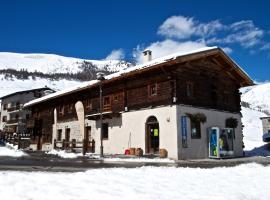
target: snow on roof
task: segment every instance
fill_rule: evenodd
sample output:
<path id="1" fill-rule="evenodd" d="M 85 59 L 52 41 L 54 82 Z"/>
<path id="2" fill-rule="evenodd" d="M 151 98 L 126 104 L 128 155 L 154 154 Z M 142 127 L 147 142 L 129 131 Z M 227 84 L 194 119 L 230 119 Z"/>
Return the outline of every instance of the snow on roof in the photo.
<path id="1" fill-rule="evenodd" d="M 220 49 L 219 47 L 215 46 L 213 47 L 207 47 L 201 48 L 194 50 L 182 52 L 175 53 L 170 55 L 155 59 L 146 63 L 141 64 L 125 69 L 123 69 L 118 72 L 105 76 L 105 79 L 108 80 L 122 76 L 130 72 L 136 71 L 163 63 L 168 62 L 172 60 L 174 60 L 180 57 L 198 53 L 212 50 L 216 50 Z M 99 82 L 98 80 L 91 80 L 93 81 L 86 82 L 79 85 L 75 87 L 70 88 L 60 91 L 48 95 L 31 101 L 25 104 L 24 107 L 28 107 L 32 105 L 40 103 L 45 101 L 51 99 L 71 93 L 84 89 L 95 84 Z M 245 73 L 240 67 L 236 64 L 239 68 L 240 69 Z"/>

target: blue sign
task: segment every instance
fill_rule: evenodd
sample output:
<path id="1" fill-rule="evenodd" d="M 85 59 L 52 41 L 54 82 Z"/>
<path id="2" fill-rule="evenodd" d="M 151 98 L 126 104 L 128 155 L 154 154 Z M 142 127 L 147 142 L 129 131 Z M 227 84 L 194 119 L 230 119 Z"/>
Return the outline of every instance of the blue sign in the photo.
<path id="1" fill-rule="evenodd" d="M 181 124 L 182 140 L 182 146 L 183 148 L 187 148 L 187 117 L 185 116 L 181 116 Z"/>

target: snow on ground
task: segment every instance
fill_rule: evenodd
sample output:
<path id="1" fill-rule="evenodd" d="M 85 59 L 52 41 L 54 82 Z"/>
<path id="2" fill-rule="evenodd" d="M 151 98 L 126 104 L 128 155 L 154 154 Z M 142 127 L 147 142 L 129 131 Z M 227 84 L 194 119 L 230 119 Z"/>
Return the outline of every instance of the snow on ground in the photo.
<path id="1" fill-rule="evenodd" d="M 157 163 L 155 162 L 162 163 L 173 163 L 176 161 L 167 158 L 163 159 L 164 158 L 153 158 L 135 157 L 115 157 L 115 155 L 111 156 L 112 155 L 106 155 L 106 158 L 100 158 L 100 154 L 86 153 L 85 157 L 87 157 L 95 159 L 101 159 L 106 162 L 140 162 Z M 54 149 L 45 153 L 47 154 L 54 155 L 58 156 L 62 158 L 72 159 L 80 157 L 84 156 L 83 155 L 82 153 L 78 153 L 68 152 L 64 150 L 57 150 Z M 122 154 L 121 156 L 123 156 Z"/>
<path id="2" fill-rule="evenodd" d="M 226 200 L 252 199 L 261 200 L 268 200 L 270 187 L 270 166 L 265 167 L 257 164 L 248 164 L 227 168 L 223 167 L 210 169 L 190 168 L 160 167 L 145 167 L 130 169 L 121 168 L 101 169 L 95 169 L 84 172 L 68 173 L 34 172 L 26 172 L 4 171 L 0 171 L 0 195 L 1 200 L 27 200 L 31 199 L 46 200 L 50 199 L 65 200 L 87 200 L 85 199 L 98 200 L 102 199 L 111 200 L 125 199 L 134 200 L 162 200 L 183 199 L 188 200 L 193 199 L 207 200 L 211 199 Z"/>
<path id="3" fill-rule="evenodd" d="M 255 110 L 243 107 L 241 112 L 243 116 L 242 118 L 242 122 L 244 126 L 243 130 L 243 134 L 244 136 L 243 140 L 245 147 L 246 155 L 255 156 L 255 155 L 266 156 L 270 156 L 270 152 L 267 148 L 266 143 L 263 142 L 262 137 L 263 133 L 262 124 L 260 117 L 263 117 L 267 115 L 263 113 Z"/>
<path id="4" fill-rule="evenodd" d="M 136 157 L 138 158 L 134 157 L 129 157 L 131 158 L 104 158 L 103 160 L 107 162 L 136 162 L 153 163 L 175 163 L 175 161 L 171 159 L 165 158 L 152 158 Z"/>
<path id="5" fill-rule="evenodd" d="M 67 152 L 64 150 L 58 150 L 52 149 L 51 151 L 47 152 L 46 153 L 46 154 L 55 155 L 56 155 L 62 158 L 69 158 L 73 159 L 71 158 L 76 158 L 83 155 L 81 154 L 83 153 L 76 154 L 78 153 Z"/>
<path id="6" fill-rule="evenodd" d="M 16 157 L 26 156 L 28 154 L 26 154 L 22 151 L 17 149 L 18 147 L 19 146 L 15 146 L 8 144 L 5 146 L 0 146 L 0 156 Z"/>
<path id="7" fill-rule="evenodd" d="M 243 130 L 244 136 L 243 140 L 245 145 L 245 150 L 251 150 L 255 147 L 257 147 L 261 146 L 265 144 L 262 139 L 263 131 L 262 127 L 262 123 L 260 119 L 260 117 L 262 117 L 267 116 L 263 113 L 255 110 L 250 110 L 252 109 L 242 107 L 242 111 L 241 112 L 243 116 L 242 118 L 242 122 L 244 126 Z"/>

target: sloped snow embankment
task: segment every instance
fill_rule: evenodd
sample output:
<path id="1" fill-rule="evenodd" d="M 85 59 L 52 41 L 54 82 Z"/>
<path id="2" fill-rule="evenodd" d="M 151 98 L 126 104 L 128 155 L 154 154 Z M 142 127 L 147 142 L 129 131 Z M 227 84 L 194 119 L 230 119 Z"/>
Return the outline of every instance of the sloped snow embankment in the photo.
<path id="1" fill-rule="evenodd" d="M 243 139 L 245 146 L 245 150 L 247 155 L 270 156 L 270 151 L 268 146 L 263 142 L 262 138 L 263 132 L 261 118 L 268 115 L 264 113 L 270 113 L 270 83 L 265 83 L 267 84 L 262 84 L 245 88 L 241 88 L 242 95 L 241 98 L 242 102 L 244 102 L 248 108 L 242 106 L 242 110 L 241 112 L 243 117 L 242 122 L 244 126 L 243 131 L 244 138 Z"/>
<path id="2" fill-rule="evenodd" d="M 213 199 L 226 200 L 252 199 L 261 200 L 268 200 L 269 196 L 268 192 L 270 188 L 270 166 L 265 167 L 257 164 L 248 164 L 227 168 L 215 168 L 211 169 L 189 168 L 159 167 L 146 167 L 130 169 L 123 168 L 97 169 L 89 170 L 85 172 L 67 173 L 29 172 L 0 171 L 0 188 L 1 200 L 23 200 L 34 199 L 45 200 L 49 199 L 68 200 L 81 200 L 85 199 L 98 200 L 102 199 L 111 200 L 122 199 L 139 200 L 148 200 L 155 199 L 164 200 L 179 199 L 192 200 L 196 199 L 205 200 Z"/>
<path id="3" fill-rule="evenodd" d="M 243 141 L 245 146 L 244 150 L 246 151 L 246 155 L 255 156 L 255 155 L 260 156 L 270 156 L 270 152 L 267 148 L 267 144 L 263 142 L 262 137 L 263 133 L 262 124 L 260 117 L 264 117 L 267 115 L 263 113 L 255 110 L 243 107 L 241 112 L 243 116 L 242 118 L 242 122 L 244 126 L 243 130 L 243 134 L 244 136 Z"/>
<path id="4" fill-rule="evenodd" d="M 8 144 L 5 146 L 0 146 L 0 156 L 16 157 L 20 157 L 28 155 L 23 152 L 23 151 L 16 149 L 19 147 L 15 146 L 11 145 L 12 144 Z"/>
<path id="5" fill-rule="evenodd" d="M 135 157 L 114 157 L 116 156 L 111 157 L 108 154 L 106 158 L 100 158 L 100 154 L 86 153 L 85 157 L 91 158 L 94 159 L 98 159 L 102 160 L 106 162 L 135 162 L 160 163 L 173 163 L 176 161 L 166 158 L 167 159 L 159 158 L 153 158 Z M 59 157 L 63 158 L 72 159 L 80 157 L 84 156 L 83 155 L 82 153 L 76 153 L 68 152 L 64 150 L 57 150 L 53 149 L 53 150 L 46 152 L 46 154 L 59 156 Z"/>

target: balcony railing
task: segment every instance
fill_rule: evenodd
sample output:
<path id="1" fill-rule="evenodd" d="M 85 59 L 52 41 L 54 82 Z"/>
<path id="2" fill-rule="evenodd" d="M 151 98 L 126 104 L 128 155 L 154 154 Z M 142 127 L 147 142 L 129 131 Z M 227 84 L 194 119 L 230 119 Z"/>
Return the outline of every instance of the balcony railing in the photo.
<path id="1" fill-rule="evenodd" d="M 18 118 L 19 119 L 11 119 L 7 121 L 7 124 L 13 124 L 26 123 L 26 119 L 22 119 Z"/>
<path id="2" fill-rule="evenodd" d="M 21 110 L 23 107 L 22 103 L 21 105 L 20 105 L 9 107 L 7 109 L 8 112 L 17 111 Z"/>

